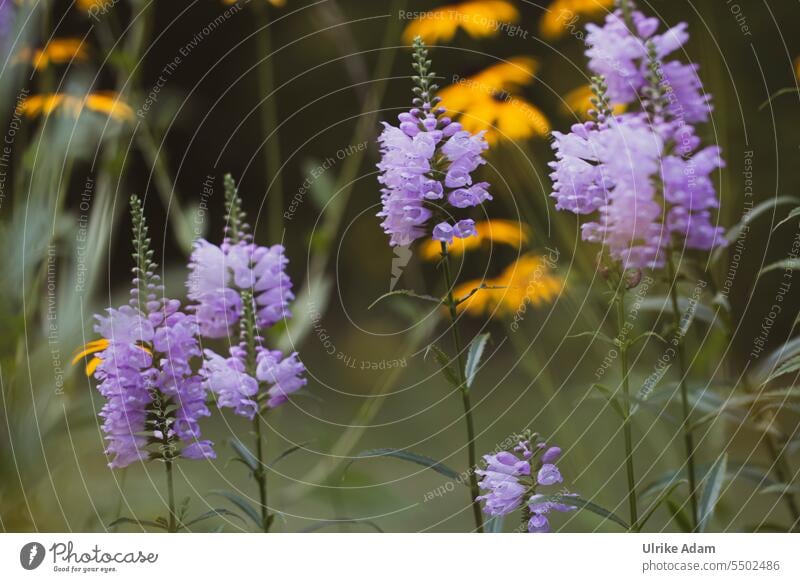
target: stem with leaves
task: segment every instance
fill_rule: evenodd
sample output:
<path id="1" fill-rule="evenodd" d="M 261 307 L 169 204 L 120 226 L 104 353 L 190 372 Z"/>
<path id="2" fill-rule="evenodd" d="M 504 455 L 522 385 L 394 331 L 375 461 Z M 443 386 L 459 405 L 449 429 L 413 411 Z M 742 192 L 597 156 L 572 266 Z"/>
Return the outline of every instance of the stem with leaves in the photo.
<path id="1" fill-rule="evenodd" d="M 448 248 L 446 242 L 441 242 L 441 249 L 442 265 L 447 292 L 446 303 L 451 319 L 451 331 L 456 354 L 456 358 L 458 373 L 457 379 L 459 384 L 458 388 L 461 393 L 467 429 L 468 447 L 468 455 L 471 501 L 476 530 L 481 534 L 484 530 L 482 512 L 477 498 L 480 494 L 477 477 L 475 471 L 477 467 L 475 440 L 475 431 L 472 410 L 463 357 L 463 345 L 457 325 L 457 303 L 453 293 L 453 280 L 450 267 Z"/>
<path id="2" fill-rule="evenodd" d="M 617 314 L 617 337 L 619 344 L 619 351 L 622 376 L 623 398 L 622 408 L 623 412 L 623 429 L 625 453 L 626 474 L 628 489 L 628 499 L 631 529 L 636 532 L 638 525 L 638 517 L 636 485 L 633 455 L 633 448 L 631 406 L 628 353 L 629 342 L 625 328 L 625 295 L 627 290 L 623 281 L 619 287 L 615 301 Z"/>
<path id="3" fill-rule="evenodd" d="M 690 503 L 693 528 L 697 528 L 699 521 L 697 493 L 698 489 L 697 476 L 695 462 L 695 446 L 690 421 L 691 411 L 687 381 L 688 372 L 683 341 L 683 334 L 682 317 L 679 304 L 677 278 L 676 270 L 671 252 L 667 252 L 667 273 L 673 317 L 674 336 L 677 350 L 680 379 L 679 383 L 681 397 L 682 427 L 690 493 Z"/>

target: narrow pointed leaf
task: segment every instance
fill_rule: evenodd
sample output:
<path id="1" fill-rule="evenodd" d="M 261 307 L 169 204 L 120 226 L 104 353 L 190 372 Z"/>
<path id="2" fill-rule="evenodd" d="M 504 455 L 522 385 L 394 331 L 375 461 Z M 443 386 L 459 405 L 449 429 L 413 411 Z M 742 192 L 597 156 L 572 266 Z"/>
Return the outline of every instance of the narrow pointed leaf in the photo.
<path id="1" fill-rule="evenodd" d="M 481 359 L 488 341 L 490 337 L 490 333 L 485 333 L 476 337 L 471 343 L 468 354 L 465 371 L 467 388 L 470 388 L 473 383 L 479 368 Z"/>
<path id="2" fill-rule="evenodd" d="M 290 447 L 282 452 L 277 456 L 273 460 L 266 465 L 269 467 L 273 467 L 280 461 L 308 445 L 310 441 L 307 441 Z"/>
<path id="3" fill-rule="evenodd" d="M 444 465 L 440 462 L 425 456 L 399 449 L 385 448 L 364 451 L 355 456 L 355 459 L 373 458 L 380 457 L 392 457 L 418 464 L 431 469 L 453 480 L 460 480 L 460 476 L 458 472 Z"/>
<path id="4" fill-rule="evenodd" d="M 108 524 L 108 527 L 114 527 L 118 525 L 127 524 L 132 524 L 137 525 L 141 527 L 151 527 L 164 530 L 169 529 L 164 525 L 155 521 L 147 520 L 140 520 L 132 518 L 126 517 L 121 517 Z"/>
<path id="5" fill-rule="evenodd" d="M 727 468 L 727 452 L 717 459 L 710 469 L 706 477 L 700 501 L 698 530 L 701 534 L 706 531 L 710 523 L 717 505 L 725 479 Z"/>
<path id="6" fill-rule="evenodd" d="M 669 486 L 663 489 L 657 498 L 650 506 L 644 514 L 640 517 L 637 529 L 641 530 L 662 503 L 666 502 L 669 497 L 676 488 L 681 485 L 689 482 L 683 479 L 672 483 Z"/>
<path id="7" fill-rule="evenodd" d="M 380 302 L 387 298 L 394 296 L 404 296 L 426 301 L 438 304 L 442 303 L 442 300 L 433 296 L 418 294 L 410 290 L 402 289 L 388 292 L 383 294 L 373 301 L 367 308 L 371 309 Z"/>
<path id="8" fill-rule="evenodd" d="M 260 469 L 259 463 L 257 458 L 239 439 L 231 439 L 231 445 L 232 447 L 242 461 L 255 473 L 259 471 Z"/>
<path id="9" fill-rule="evenodd" d="M 239 520 L 244 521 L 242 517 L 238 514 L 229 510 L 222 508 L 216 508 L 204 513 L 193 519 L 185 524 L 187 528 L 192 525 L 206 520 L 215 517 L 225 516 L 234 517 Z"/>
<path id="10" fill-rule="evenodd" d="M 215 490 L 210 492 L 209 494 L 225 498 L 246 514 L 259 529 L 263 527 L 260 511 L 247 500 L 239 495 L 230 491 L 224 490 Z"/>
<path id="11" fill-rule="evenodd" d="M 334 519 L 317 522 L 303 529 L 301 533 L 309 533 L 330 527 L 342 524 L 363 524 L 370 527 L 379 533 L 384 533 L 384 530 L 374 522 L 368 520 L 343 518 L 341 519 Z"/>
<path id="12" fill-rule="evenodd" d="M 543 503 L 557 503 L 566 505 L 589 511 L 608 520 L 612 521 L 624 528 L 625 530 L 629 530 L 630 526 L 622 519 L 610 511 L 598 505 L 579 497 L 564 495 L 546 495 L 536 502 Z"/>

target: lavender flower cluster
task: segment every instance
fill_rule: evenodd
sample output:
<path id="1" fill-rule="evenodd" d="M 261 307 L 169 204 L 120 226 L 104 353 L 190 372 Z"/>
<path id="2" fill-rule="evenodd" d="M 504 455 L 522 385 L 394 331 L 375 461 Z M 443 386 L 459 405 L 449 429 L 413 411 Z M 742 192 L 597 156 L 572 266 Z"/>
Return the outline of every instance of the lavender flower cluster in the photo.
<path id="1" fill-rule="evenodd" d="M 97 316 L 96 332 L 101 336 L 96 355 L 100 362 L 93 371 L 100 392 L 106 399 L 101 414 L 112 469 L 154 458 L 170 460 L 178 456 L 191 459 L 215 458 L 212 442 L 200 438 L 199 418 L 211 416 L 205 398 L 212 393 L 220 407 L 231 407 L 235 413 L 252 420 L 263 408 L 274 408 L 287 401 L 289 396 L 305 385 L 304 368 L 296 353 L 286 355 L 263 345 L 262 331 L 290 314 L 291 281 L 285 271 L 287 260 L 282 246 L 262 247 L 253 243 L 245 225 L 237 218 L 233 233 L 218 247 L 204 240 L 197 241 L 189 264 L 188 297 L 195 302 L 182 310 L 179 301 L 166 298 L 155 269 L 140 201 L 132 199 L 136 267 L 130 304 Z M 226 358 L 209 349 L 201 350 L 201 338 L 227 338 L 233 336 L 241 338 Z M 241 218 L 240 202 L 233 186 L 228 215 Z"/>
<path id="2" fill-rule="evenodd" d="M 719 204 L 712 178 L 713 172 L 724 165 L 719 146 L 702 147 L 693 124 L 708 121 L 711 111 L 710 96 L 705 94 L 697 73 L 698 65 L 662 60 L 688 41 L 685 23 L 657 35 L 658 19 L 645 17 L 641 12 L 619 10 L 607 17 L 604 26 L 587 25 L 589 69 L 600 77 L 596 82 L 598 108 L 595 121 L 574 125 L 568 134 L 553 132 L 557 160 L 551 163 L 557 209 L 598 217 L 582 225 L 583 240 L 606 244 L 611 257 L 626 267 L 657 268 L 664 266 L 667 249 L 675 248 L 706 250 L 725 244 L 723 228 L 714 225 L 711 213 Z M 609 105 L 628 104 L 630 112 L 611 117 Z"/>
<path id="3" fill-rule="evenodd" d="M 486 469 L 479 469 L 475 472 L 482 478 L 478 485 L 487 492 L 476 499 L 484 502 L 484 512 L 491 516 L 499 516 L 506 515 L 526 504 L 530 516 L 526 525 L 530 533 L 545 533 L 550 531 L 550 524 L 547 516 L 551 511 L 564 512 L 574 511 L 575 507 L 562 503 L 550 501 L 542 494 L 536 492 L 539 486 L 545 487 L 563 483 L 563 478 L 555 463 L 561 455 L 561 449 L 555 446 L 549 447 L 543 441 L 531 446 L 531 438 L 521 438 L 512 451 L 504 451 L 491 455 L 484 455 Z"/>
<path id="4" fill-rule="evenodd" d="M 414 42 L 418 85 L 413 109 L 398 116 L 399 126 L 383 122 L 384 129 L 379 137 L 381 159 L 377 166 L 380 172 L 382 210 L 376 215 L 384 220 L 381 225 L 390 239 L 390 245 L 408 245 L 419 238 L 430 235 L 435 239 L 449 244 L 456 238 L 466 238 L 476 234 L 474 220 L 467 218 L 453 222 L 439 201 L 445 200 L 452 209 L 460 210 L 478 206 L 492 198 L 487 190 L 488 182 L 473 182 L 472 173 L 485 162 L 481 154 L 489 147 L 482 132 L 474 135 L 463 129 L 460 124 L 443 115 L 445 110 L 437 106 L 439 98 L 432 96 L 436 86 L 429 83 L 434 74 L 427 71 L 427 51 L 419 39 Z M 439 222 L 429 231 L 428 221 L 435 215 L 449 218 Z"/>

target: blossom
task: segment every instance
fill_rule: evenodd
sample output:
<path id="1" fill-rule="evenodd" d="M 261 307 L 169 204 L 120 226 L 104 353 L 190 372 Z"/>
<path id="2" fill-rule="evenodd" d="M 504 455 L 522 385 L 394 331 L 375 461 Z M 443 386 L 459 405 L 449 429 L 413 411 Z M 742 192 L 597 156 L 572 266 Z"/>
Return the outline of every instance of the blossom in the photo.
<path id="1" fill-rule="evenodd" d="M 542 441 L 532 447 L 531 438 L 521 437 L 511 451 L 503 451 L 483 457 L 487 468 L 476 470 L 476 474 L 481 476 L 480 488 L 487 491 L 476 499 L 484 502 L 484 511 L 491 516 L 506 515 L 526 504 L 531 515 L 527 524 L 529 533 L 550 532 L 550 524 L 546 515 L 552 511 L 566 512 L 571 511 L 576 507 L 556 501 L 552 501 L 544 495 L 537 492 L 539 487 L 548 487 L 562 482 L 563 478 L 559 470 L 553 463 L 559 458 L 562 450 L 558 447 L 549 447 Z M 566 497 L 575 495 L 566 493 Z"/>
<path id="2" fill-rule="evenodd" d="M 258 391 L 258 384 L 256 380 L 245 372 L 244 356 L 240 347 L 237 346 L 231 349 L 231 357 L 225 358 L 208 349 L 204 351 L 205 357 L 200 373 L 206 388 L 216 395 L 218 406 L 233 408 L 236 414 L 252 420 L 257 411 L 257 403 L 254 399 Z"/>
<path id="3" fill-rule="evenodd" d="M 719 206 L 710 174 L 723 165 L 719 148 L 714 146 L 697 151 L 693 128 L 673 122 L 653 126 L 643 114 L 623 114 L 601 125 L 593 122 L 574 125 L 570 134 L 553 133 L 557 160 L 551 163 L 556 208 L 580 215 L 596 214 L 599 219 L 582 224 L 582 236 L 585 241 L 607 244 L 610 256 L 628 267 L 658 268 L 664 265 L 666 251 L 673 239 L 682 240 L 688 248 L 707 250 L 724 243 L 722 228 L 712 226 L 709 209 Z M 666 145 L 676 143 L 686 144 L 682 152 L 665 154 Z"/>
<path id="4" fill-rule="evenodd" d="M 427 43 L 431 44 L 451 40 L 460 27 L 472 37 L 479 38 L 496 35 L 502 23 L 515 23 L 519 18 L 519 12 L 513 4 L 505 0 L 477 0 L 444 6 L 421 13 L 407 26 L 403 34 L 404 41 L 409 43 L 419 36 Z"/>
<path id="5" fill-rule="evenodd" d="M 488 147 L 482 131 L 475 134 L 465 130 L 461 124 L 443 116 L 444 110 L 436 106 L 439 98 L 431 96 L 435 86 L 430 83 L 434 74 L 428 72 L 427 50 L 419 39 L 415 44 L 415 66 L 417 70 L 418 96 L 414 100 L 415 107 L 398 115 L 398 126 L 384 122 L 379 139 L 381 158 L 378 164 L 382 206 L 377 216 L 383 219 L 381 226 L 389 237 L 391 246 L 406 246 L 418 239 L 432 234 L 428 222 L 437 214 L 452 218 L 441 201 L 445 201 L 455 210 L 475 207 L 492 198 L 487 189 L 489 183 L 473 181 L 472 173 L 485 162 L 482 154 Z M 454 226 L 450 221 L 436 223 L 433 237 L 440 241 L 451 242 L 454 237 L 464 238 L 475 234 L 474 222 L 459 219 Z"/>
<path id="6" fill-rule="evenodd" d="M 214 457 L 213 443 L 201 439 L 200 418 L 209 416 L 202 379 L 194 370 L 191 363 L 200 353 L 194 316 L 183 312 L 179 301 L 166 298 L 152 262 L 141 203 L 134 197 L 131 201 L 134 229 L 134 243 L 137 262 L 129 304 L 96 315 L 94 330 L 101 338 L 86 345 L 73 362 L 89 355 L 93 356 L 86 370 L 98 381 L 97 389 L 106 400 L 99 415 L 104 419 L 102 428 L 107 442 L 106 450 L 112 468 L 121 468 L 151 458 L 173 459 L 178 455 L 193 459 Z"/>
<path id="7" fill-rule="evenodd" d="M 485 470 L 477 469 L 476 473 L 482 478 L 478 485 L 483 489 L 490 490 L 486 494 L 478 497 L 477 499 L 485 502 L 485 512 L 490 515 L 504 515 L 511 512 L 519 507 L 527 490 L 526 486 L 519 482 L 519 476 L 530 475 L 531 469 L 529 461 L 518 458 L 515 454 L 505 451 L 493 455 L 487 455 L 483 457 L 487 465 Z"/>
<path id="8" fill-rule="evenodd" d="M 305 371 L 305 367 L 300 361 L 296 352 L 284 357 L 280 351 L 263 349 L 258 352 L 256 377 L 261 381 L 269 384 L 267 406 L 274 408 L 287 401 L 289 396 L 304 386 L 308 381 L 301 376 Z"/>
<path id="9" fill-rule="evenodd" d="M 648 43 L 654 48 L 656 58 L 663 64 L 660 72 L 663 86 L 670 95 L 669 109 L 672 115 L 689 123 L 706 122 L 711 112 L 710 96 L 705 94 L 697 73 L 697 64 L 686 65 L 677 61 L 664 62 L 664 58 L 685 44 L 689 37 L 686 23 L 681 23 L 658 35 L 659 20 L 636 11 L 632 12 L 630 24 L 626 22 L 621 10 L 608 15 L 603 26 L 588 23 L 586 41 L 589 46 L 585 54 L 589 57 L 589 70 L 603 77 L 608 86 L 608 95 L 612 103 L 623 104 L 638 103 L 642 98 L 642 90 L 646 87 L 649 62 L 648 53 Z"/>
<path id="10" fill-rule="evenodd" d="M 492 144 L 502 140 L 515 140 L 547 135 L 550 130 L 550 123 L 543 113 L 521 95 L 521 88 L 534 82 L 538 64 L 532 57 L 519 56 L 491 66 L 472 76 L 458 79 L 455 83 L 441 90 L 439 96 L 448 115 L 459 121 L 464 129 L 473 133 L 484 131 L 488 143 Z"/>
<path id="11" fill-rule="evenodd" d="M 259 327 L 266 328 L 285 318 L 290 317 L 289 303 L 294 299 L 291 280 L 285 270 L 288 263 L 284 249 L 280 244 L 266 247 L 243 241 L 233 244 L 228 243 L 218 246 L 202 239 L 196 242 L 189 263 L 190 275 L 187 281 L 188 297 L 197 303 L 189 308 L 195 312 L 201 335 L 212 338 L 227 337 L 232 327 L 238 324 L 242 311 L 242 292 L 249 291 L 254 294 L 257 307 L 257 323 Z"/>

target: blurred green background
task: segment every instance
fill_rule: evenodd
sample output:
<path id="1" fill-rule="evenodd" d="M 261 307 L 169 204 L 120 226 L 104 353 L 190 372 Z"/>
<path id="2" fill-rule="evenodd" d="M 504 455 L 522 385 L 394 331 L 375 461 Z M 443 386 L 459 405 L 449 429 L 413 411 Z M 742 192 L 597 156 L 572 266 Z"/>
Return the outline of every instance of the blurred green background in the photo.
<path id="1" fill-rule="evenodd" d="M 183 297 L 188 245 L 197 235 L 219 240 L 224 223 L 222 176 L 229 171 L 237 179 L 257 242 L 285 244 L 298 297 L 293 323 L 269 339 L 298 350 L 310 373 L 306 394 L 268 415 L 270 457 L 297 443 L 305 445 L 270 471 L 270 504 L 279 513 L 277 531 L 299 531 L 327 518 L 369 519 L 389 531 L 465 531 L 471 527 L 466 487 L 426 500 L 446 479 L 437 473 L 394 459 L 348 460 L 362 450 L 384 447 L 407 448 L 462 471 L 467 465 L 461 404 L 424 350 L 433 340 L 449 346 L 442 314 L 397 296 L 369 308 L 391 283 L 393 254 L 375 216 L 379 195 L 375 169 L 379 120 L 393 120 L 410 102 L 410 50 L 403 44 L 401 10 L 431 10 L 441 2 L 329 0 L 234 8 L 224 22 L 217 20 L 228 7 L 216 0 L 170 1 L 123 0 L 95 19 L 65 1 L 20 6 L 2 56 L 2 112 L 12 129 L 16 98 L 56 91 L 116 91 L 135 113 L 127 122 L 89 114 L 23 118 L 13 136 L 0 203 L 2 286 L 0 356 L 0 527 L 6 531 L 101 531 L 119 514 L 148 519 L 164 510 L 162 470 L 150 465 L 114 472 L 107 468 L 96 414 L 102 404 L 91 382 L 69 361 L 74 351 L 93 337 L 92 314 L 125 301 L 131 264 L 126 203 L 132 192 L 143 196 L 163 277 L 172 296 Z M 580 244 L 575 217 L 554 215 L 547 164 L 553 158 L 547 138 L 535 138 L 493 146 L 483 177 L 493 185 L 489 216 L 523 221 L 533 228 L 532 249 L 558 249 L 558 273 L 567 280 L 562 294 L 550 305 L 529 309 L 517 332 L 504 319 L 461 318 L 468 337 L 488 330 L 493 335 L 474 392 L 479 451 L 489 452 L 513 433 L 530 427 L 566 451 L 560 466 L 569 488 L 617 512 L 625 512 L 620 427 L 614 411 L 590 389 L 609 347 L 574 334 L 597 330 L 614 335 L 607 288 L 594 271 L 595 246 Z M 741 2 L 739 19 L 731 1 L 653 0 L 639 5 L 670 25 L 686 20 L 692 33 L 685 59 L 696 61 L 715 106 L 713 120 L 699 132 L 722 146 L 727 165 L 720 177 L 721 224 L 736 225 L 746 210 L 746 159 L 751 151 L 754 203 L 799 194 L 797 92 L 783 94 L 760 108 L 775 91 L 796 87 L 797 2 Z M 780 282 L 779 274 L 755 280 L 761 266 L 786 257 L 798 232 L 797 221 L 771 233 L 789 207 L 782 205 L 752 220 L 730 295 L 730 334 L 710 296 L 704 299 L 717 322 L 698 321 L 689 332 L 692 385 L 726 398 L 740 389 L 740 375 L 758 364 L 748 356 Z M 543 41 L 537 31 L 548 2 L 515 2 L 525 38 L 503 34 L 477 40 L 462 32 L 431 50 L 435 70 L 445 78 L 470 75 L 511 56 L 533 56 L 539 64 L 535 82 L 523 89 L 524 97 L 543 111 L 555 129 L 565 132 L 576 119 L 562 107 L 565 93 L 587 82 L 583 44 L 573 36 Z M 712 530 L 737 532 L 764 521 L 786 525 L 790 521 L 777 495 L 762 492 L 769 464 L 760 427 L 744 422 L 748 412 L 733 409 L 698 432 L 700 463 L 709 463 L 727 446 L 733 468 Z M 178 495 L 189 497 L 194 513 L 225 504 L 208 492 L 228 488 L 252 496 L 256 491 L 241 466 L 227 463 L 231 434 L 249 435 L 249 423 L 233 415 L 216 413 L 202 428 L 218 445 L 215 463 L 179 462 Z M 677 410 L 667 397 L 655 398 L 635 416 L 636 461 L 642 486 L 682 462 Z M 13 58 L 24 47 L 40 47 L 52 36 L 85 38 L 88 59 L 34 72 Z M 517 256 L 514 249 L 470 252 L 459 265 L 460 279 L 497 274 Z M 434 264 L 413 257 L 398 286 L 428 293 L 443 292 Z M 794 288 L 768 339 L 771 350 L 793 336 L 800 295 Z M 553 520 L 564 531 L 617 531 L 588 512 Z M 634 355 L 634 387 L 642 383 L 659 357 L 658 345 L 648 341 Z M 782 438 L 795 436 L 798 416 L 789 408 L 780 411 Z M 672 531 L 668 513 L 660 511 L 647 527 Z M 729 253 L 709 267 L 720 281 L 728 272 Z M 659 325 L 659 312 L 645 312 L 636 329 Z M 244 524 L 221 519 L 207 526 L 238 532 Z M 364 524 L 338 524 L 331 530 L 360 530 Z M 671 371 L 662 383 L 667 392 L 675 377 Z M 602 380 L 614 386 L 615 366 Z"/>

